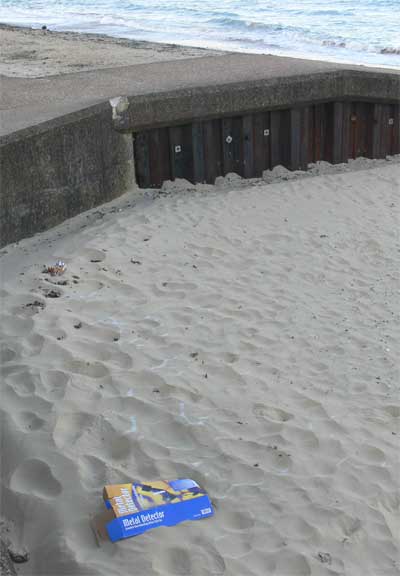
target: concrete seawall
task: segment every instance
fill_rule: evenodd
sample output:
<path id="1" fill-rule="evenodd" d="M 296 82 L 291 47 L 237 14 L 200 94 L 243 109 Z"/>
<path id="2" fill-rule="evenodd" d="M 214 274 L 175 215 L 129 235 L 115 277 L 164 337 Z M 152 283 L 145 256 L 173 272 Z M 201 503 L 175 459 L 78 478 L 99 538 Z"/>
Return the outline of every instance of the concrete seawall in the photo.
<path id="1" fill-rule="evenodd" d="M 4 78 L 1 110 L 0 151 L 1 170 L 0 193 L 0 245 L 3 246 L 52 227 L 81 212 L 119 196 L 135 184 L 134 153 L 132 134 L 161 127 L 168 127 L 210 118 L 220 118 L 277 109 L 285 109 L 321 102 L 363 101 L 398 106 L 400 99 L 400 73 L 275 57 L 243 55 L 239 54 L 107 70 L 42 79 L 25 80 Z M 108 100 L 123 95 L 122 105 L 113 109 Z M 399 119 L 397 114 L 394 129 L 397 135 Z"/>
<path id="2" fill-rule="evenodd" d="M 111 105 L 99 105 L 80 113 L 73 113 L 59 120 L 53 120 L 2 138 L 0 144 L 1 191 L 0 202 L 0 245 L 3 246 L 52 227 L 73 216 L 116 197 L 134 184 L 133 142 L 131 137 L 115 131 L 111 116 Z"/>

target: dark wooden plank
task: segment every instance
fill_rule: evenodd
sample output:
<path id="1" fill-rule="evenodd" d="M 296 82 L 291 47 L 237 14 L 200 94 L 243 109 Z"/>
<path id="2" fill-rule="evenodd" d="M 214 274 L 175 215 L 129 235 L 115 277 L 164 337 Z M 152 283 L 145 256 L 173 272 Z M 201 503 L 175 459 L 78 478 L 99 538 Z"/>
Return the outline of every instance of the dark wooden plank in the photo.
<path id="1" fill-rule="evenodd" d="M 354 134 L 352 136 L 353 139 L 352 144 L 352 157 L 354 158 L 362 156 L 365 157 L 372 157 L 372 142 L 373 120 L 373 105 L 365 102 L 358 102 L 354 104 L 352 113 L 356 116 L 355 127 L 353 127 Z"/>
<path id="2" fill-rule="evenodd" d="M 243 123 L 242 127 L 243 131 L 243 176 L 246 178 L 250 178 L 255 177 L 254 160 L 254 142 L 253 119 L 253 115 L 248 115 L 243 117 Z"/>
<path id="3" fill-rule="evenodd" d="M 149 188 L 151 183 L 150 176 L 149 151 L 148 140 L 148 132 L 140 132 L 134 135 L 134 148 L 135 164 L 136 178 L 139 188 Z"/>
<path id="4" fill-rule="evenodd" d="M 387 154 L 392 155 L 396 154 L 396 150 L 397 146 L 396 141 L 397 136 L 396 133 L 396 104 L 392 104 L 388 106 L 388 120 L 387 118 L 388 126 L 388 150 Z"/>
<path id="5" fill-rule="evenodd" d="M 310 130 L 309 107 L 294 108 L 290 112 L 290 147 L 291 151 L 290 166 L 292 170 L 306 170 L 308 165 L 310 150 Z"/>
<path id="6" fill-rule="evenodd" d="M 223 174 L 225 175 L 231 172 L 235 172 L 243 177 L 243 142 L 242 121 L 242 117 L 234 117 L 232 118 L 224 118 L 222 121 L 222 135 L 223 157 Z"/>
<path id="7" fill-rule="evenodd" d="M 359 142 L 359 131 L 360 125 L 359 110 L 357 110 L 357 104 L 353 101 L 350 106 L 350 111 L 349 140 L 349 158 L 353 158 L 353 159 L 357 157 L 357 153 Z"/>
<path id="8" fill-rule="evenodd" d="M 382 134 L 383 112 L 383 106 L 379 103 L 374 104 L 373 125 L 373 129 L 372 152 L 372 158 L 381 158 L 382 142 Z"/>
<path id="9" fill-rule="evenodd" d="M 342 144 L 342 151 L 341 162 L 347 162 L 351 156 L 350 142 L 351 130 L 351 118 L 352 102 L 346 100 L 343 104 L 343 121 Z"/>
<path id="10" fill-rule="evenodd" d="M 192 127 L 192 125 L 183 125 L 169 128 L 170 151 L 171 165 L 171 173 L 172 181 L 179 177 L 194 182 L 193 165 Z"/>
<path id="11" fill-rule="evenodd" d="M 301 146 L 302 110 L 298 108 L 295 108 L 290 111 L 290 166 L 291 170 L 296 170 L 301 168 Z"/>
<path id="12" fill-rule="evenodd" d="M 222 135 L 222 124 L 221 120 L 211 120 L 205 122 L 203 127 L 204 143 L 205 173 L 206 182 L 209 183 L 214 184 L 216 177 L 223 175 L 223 158 Z"/>
<path id="13" fill-rule="evenodd" d="M 394 104 L 392 112 L 393 116 L 393 141 L 392 146 L 393 146 L 391 155 L 400 154 L 400 104 Z"/>
<path id="14" fill-rule="evenodd" d="M 282 163 L 281 152 L 280 136 L 281 122 L 281 111 L 272 111 L 270 118 L 271 125 L 270 134 L 271 158 L 271 168 L 272 168 Z"/>
<path id="15" fill-rule="evenodd" d="M 271 168 L 277 165 L 282 165 L 288 168 L 290 167 L 291 159 L 290 130 L 290 110 L 271 111 Z"/>
<path id="16" fill-rule="evenodd" d="M 390 113 L 390 104 L 382 104 L 382 116 L 381 137 L 380 158 L 386 158 L 387 155 L 390 154 L 390 131 L 391 125 L 389 125 Z"/>
<path id="17" fill-rule="evenodd" d="M 170 152 L 168 130 L 166 127 L 161 129 L 156 129 L 148 131 L 149 160 L 150 174 L 150 187 L 160 187 L 164 181 L 171 179 Z"/>
<path id="18" fill-rule="evenodd" d="M 194 181 L 197 183 L 204 183 L 206 180 L 205 162 L 204 153 L 204 127 L 202 122 L 194 122 L 192 126 L 192 139 L 193 155 L 193 159 L 194 167 L 193 165 Z"/>
<path id="19" fill-rule="evenodd" d="M 233 122 L 232 118 L 224 118 L 222 121 L 222 136 L 223 158 L 223 174 L 225 175 L 230 172 L 234 172 L 234 161 L 233 138 Z"/>
<path id="20" fill-rule="evenodd" d="M 312 132 L 310 132 L 310 117 L 312 117 L 311 111 L 310 107 L 303 107 L 301 110 L 301 133 L 300 156 L 300 168 L 303 170 L 307 170 L 309 162 L 311 162 L 310 157 L 310 146 L 311 136 Z"/>
<path id="21" fill-rule="evenodd" d="M 323 156 L 323 124 L 324 108 L 322 104 L 318 104 L 313 107 L 314 124 L 313 139 L 312 137 L 313 145 L 312 159 L 314 163 L 322 160 Z"/>
<path id="22" fill-rule="evenodd" d="M 280 133 L 281 151 L 282 163 L 286 168 L 290 168 L 291 155 L 290 136 L 290 110 L 282 110 L 281 113 Z"/>
<path id="23" fill-rule="evenodd" d="M 315 124 L 314 126 L 315 119 L 314 110 L 314 106 L 309 106 L 307 109 L 307 115 L 308 123 L 307 132 L 308 134 L 306 146 L 307 152 L 307 169 L 309 164 L 314 162 L 314 149 L 315 139 L 314 141 L 315 135 Z"/>
<path id="24" fill-rule="evenodd" d="M 262 176 L 263 171 L 271 169 L 270 144 L 271 140 L 270 129 L 270 115 L 269 111 L 264 113 L 258 113 L 253 115 L 253 127 L 254 149 L 254 176 L 258 177 Z"/>
<path id="25" fill-rule="evenodd" d="M 323 105 L 323 120 L 322 118 L 323 126 L 323 155 L 322 160 L 332 163 L 334 163 L 334 145 L 335 111 L 334 103 L 332 102 Z"/>
<path id="26" fill-rule="evenodd" d="M 371 103 L 365 103 L 365 113 L 364 117 L 365 127 L 365 156 L 372 159 L 373 137 L 373 129 L 374 121 L 373 123 L 374 113 L 374 105 Z"/>
<path id="27" fill-rule="evenodd" d="M 344 120 L 344 102 L 334 102 L 334 119 L 333 142 L 333 164 L 342 163 L 343 153 L 343 142 Z"/>

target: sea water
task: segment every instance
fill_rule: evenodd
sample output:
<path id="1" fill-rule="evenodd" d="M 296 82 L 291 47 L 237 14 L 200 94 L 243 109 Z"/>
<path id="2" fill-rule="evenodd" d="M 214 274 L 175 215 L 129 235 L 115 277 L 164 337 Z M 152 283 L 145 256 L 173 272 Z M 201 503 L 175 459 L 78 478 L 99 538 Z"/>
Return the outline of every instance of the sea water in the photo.
<path id="1" fill-rule="evenodd" d="M 400 0 L 47 0 L 0 0 L 0 22 L 35 27 L 45 25 L 52 30 L 69 30 L 100 33 L 127 38 L 258 53 L 265 53 L 352 63 L 400 68 Z"/>

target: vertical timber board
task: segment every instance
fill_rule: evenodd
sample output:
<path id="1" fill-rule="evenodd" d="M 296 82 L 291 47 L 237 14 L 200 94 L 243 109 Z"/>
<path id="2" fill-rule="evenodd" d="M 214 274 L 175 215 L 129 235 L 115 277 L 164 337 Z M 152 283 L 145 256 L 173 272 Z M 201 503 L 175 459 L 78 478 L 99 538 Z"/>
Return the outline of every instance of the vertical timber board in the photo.
<path id="1" fill-rule="evenodd" d="M 312 161 L 317 162 L 323 159 L 324 155 L 323 151 L 324 147 L 324 105 L 318 104 L 313 107 L 313 115 L 314 119 L 313 126 L 313 136 L 312 140 L 313 144 L 313 156 Z"/>
<path id="2" fill-rule="evenodd" d="M 271 120 L 270 138 L 271 154 L 271 169 L 278 165 L 282 163 L 281 160 L 280 137 L 281 121 L 281 111 L 272 111 L 270 116 Z"/>
<path id="3" fill-rule="evenodd" d="M 400 153 L 400 104 L 394 104 L 392 112 L 393 114 L 394 127 L 393 128 L 393 149 L 391 153 L 393 155 Z"/>
<path id="4" fill-rule="evenodd" d="M 357 151 L 359 146 L 360 128 L 360 116 L 359 111 L 355 102 L 352 102 L 350 106 L 350 115 L 349 138 L 349 158 L 355 159 L 357 156 Z"/>
<path id="5" fill-rule="evenodd" d="M 170 151 L 171 167 L 171 173 L 172 181 L 179 177 L 194 182 L 193 165 L 192 126 L 190 125 L 178 126 L 169 128 Z"/>
<path id="6" fill-rule="evenodd" d="M 355 127 L 353 127 L 354 135 L 352 134 L 353 139 L 351 143 L 352 151 L 352 157 L 355 158 L 362 156 L 363 157 L 372 157 L 372 147 L 373 107 L 371 104 L 364 102 L 358 102 L 353 105 L 352 115 L 353 113 L 355 117 Z"/>
<path id="7" fill-rule="evenodd" d="M 195 183 L 204 183 L 206 180 L 205 162 L 204 151 L 204 126 L 202 122 L 194 122 L 192 126 L 192 136 L 193 158 L 193 177 Z"/>
<path id="8" fill-rule="evenodd" d="M 291 110 L 279 110 L 271 112 L 271 168 L 272 168 L 278 165 L 282 165 L 286 167 L 290 167 L 291 157 L 290 132 L 290 126 Z"/>
<path id="9" fill-rule="evenodd" d="M 205 178 L 207 183 L 214 184 L 216 178 L 223 174 L 222 130 L 222 124 L 221 120 L 210 120 L 204 122 L 203 127 L 204 146 L 205 168 Z"/>
<path id="10" fill-rule="evenodd" d="M 352 103 L 346 100 L 343 104 L 343 122 L 342 145 L 342 157 L 341 162 L 347 162 L 351 156 L 350 142 L 351 128 L 351 117 Z"/>
<path id="11" fill-rule="evenodd" d="M 281 145 L 282 165 L 286 167 L 286 168 L 290 168 L 291 155 L 290 136 L 290 110 L 281 110 L 281 122 L 280 139 Z"/>
<path id="12" fill-rule="evenodd" d="M 137 183 L 140 188 L 149 188 L 151 183 L 150 176 L 149 147 L 148 142 L 148 132 L 140 132 L 133 135 L 134 141 L 134 146 L 135 168 Z"/>
<path id="13" fill-rule="evenodd" d="M 290 112 L 290 168 L 293 170 L 306 170 L 309 162 L 312 161 L 312 148 L 310 151 L 310 109 L 306 107 L 292 109 Z"/>
<path id="14" fill-rule="evenodd" d="M 263 171 L 271 169 L 270 145 L 271 139 L 270 112 L 266 112 L 264 113 L 258 113 L 253 115 L 253 127 L 254 149 L 254 159 L 253 172 L 255 177 L 259 177 L 262 176 Z"/>
<path id="15" fill-rule="evenodd" d="M 391 134 L 391 124 L 389 124 L 390 114 L 390 105 L 386 104 L 382 104 L 382 115 L 381 138 L 380 153 L 380 157 L 383 158 L 390 154 Z"/>
<path id="16" fill-rule="evenodd" d="M 300 169 L 301 163 L 300 157 L 301 153 L 301 116 L 302 112 L 300 108 L 295 108 L 290 111 L 290 170 L 296 170 Z"/>
<path id="17" fill-rule="evenodd" d="M 224 118 L 222 121 L 222 136 L 223 158 L 223 174 L 225 175 L 230 172 L 233 172 L 234 167 L 233 152 L 233 134 L 232 136 L 233 129 L 232 122 L 232 118 Z"/>
<path id="18" fill-rule="evenodd" d="M 342 162 L 343 154 L 343 143 L 344 121 L 344 102 L 334 102 L 334 118 L 333 141 L 333 150 L 332 159 L 334 164 Z"/>
<path id="19" fill-rule="evenodd" d="M 242 119 L 241 117 L 233 117 L 231 118 L 224 118 L 222 121 L 222 135 L 223 157 L 223 174 L 225 175 L 231 172 L 235 172 L 243 177 L 243 142 Z"/>
<path id="20" fill-rule="evenodd" d="M 389 116 L 388 120 L 389 138 L 389 146 L 388 155 L 394 155 L 399 153 L 399 127 L 400 129 L 399 120 L 399 104 L 391 104 L 389 107 Z"/>
<path id="21" fill-rule="evenodd" d="M 334 103 L 330 102 L 323 105 L 323 134 L 324 132 L 323 141 L 323 154 L 321 159 L 330 163 L 334 163 L 334 139 L 335 117 L 335 110 Z"/>
<path id="22" fill-rule="evenodd" d="M 243 176 L 246 178 L 251 178 L 255 176 L 254 171 L 254 142 L 253 119 L 253 115 L 247 115 L 243 117 L 242 131 L 243 129 Z"/>
<path id="23" fill-rule="evenodd" d="M 374 105 L 373 122 L 373 128 L 372 151 L 372 158 L 381 158 L 381 152 L 382 146 L 381 142 L 382 138 L 381 137 L 383 118 L 383 108 L 382 104 L 377 103 Z"/>
<path id="24" fill-rule="evenodd" d="M 314 106 L 309 106 L 307 109 L 306 117 L 307 125 L 307 140 L 305 146 L 307 150 L 307 165 L 306 167 L 307 169 L 309 164 L 314 162 L 314 156 L 315 134 L 315 125 L 314 127 L 315 117 Z"/>
<path id="25" fill-rule="evenodd" d="M 310 117 L 312 116 L 310 107 L 302 107 L 301 124 L 301 137 L 300 160 L 300 165 L 302 170 L 307 170 L 309 162 L 311 162 L 310 155 L 310 144 L 311 136 L 312 132 L 310 132 Z"/>
<path id="26" fill-rule="evenodd" d="M 160 187 L 164 181 L 171 179 L 170 156 L 169 140 L 167 128 L 150 130 L 148 134 L 149 162 L 150 176 L 150 187 Z"/>

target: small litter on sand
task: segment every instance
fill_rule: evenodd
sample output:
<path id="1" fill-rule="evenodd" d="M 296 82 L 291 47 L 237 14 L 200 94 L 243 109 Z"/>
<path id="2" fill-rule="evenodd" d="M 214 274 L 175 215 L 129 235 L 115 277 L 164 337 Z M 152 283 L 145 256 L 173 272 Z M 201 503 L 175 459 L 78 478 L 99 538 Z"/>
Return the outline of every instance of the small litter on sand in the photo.
<path id="1" fill-rule="evenodd" d="M 50 266 L 45 266 L 43 273 L 47 273 L 51 275 L 52 276 L 61 275 L 65 272 L 67 268 L 66 264 L 62 260 L 58 260 L 54 265 Z"/>

